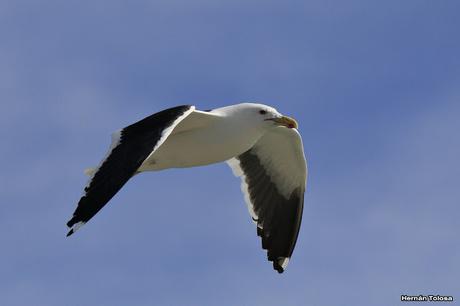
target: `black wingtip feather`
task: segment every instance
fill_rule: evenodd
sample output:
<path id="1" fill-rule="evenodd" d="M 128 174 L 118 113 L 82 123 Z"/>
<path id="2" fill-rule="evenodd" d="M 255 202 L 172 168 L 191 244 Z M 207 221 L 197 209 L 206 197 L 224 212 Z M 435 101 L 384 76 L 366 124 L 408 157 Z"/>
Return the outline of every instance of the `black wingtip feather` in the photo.
<path id="1" fill-rule="evenodd" d="M 73 217 L 66 223 L 67 227 L 71 228 L 75 223 L 77 223 L 76 219 L 77 218 Z"/>
<path id="2" fill-rule="evenodd" d="M 284 270 L 281 265 L 280 266 L 277 260 L 276 260 L 274 261 L 273 262 L 273 268 L 280 274 L 284 272 Z"/>
<path id="3" fill-rule="evenodd" d="M 74 230 L 72 229 L 67 233 L 66 237 L 67 237 L 71 236 L 74 232 Z"/>

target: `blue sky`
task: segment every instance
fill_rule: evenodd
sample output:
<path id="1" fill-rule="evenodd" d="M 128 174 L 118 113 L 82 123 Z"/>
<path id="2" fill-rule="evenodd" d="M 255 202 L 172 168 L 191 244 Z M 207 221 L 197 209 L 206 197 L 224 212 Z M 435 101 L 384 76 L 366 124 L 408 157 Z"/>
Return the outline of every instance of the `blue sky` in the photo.
<path id="1" fill-rule="evenodd" d="M 397 305 L 401 294 L 445 294 L 460 299 L 459 189 L 460 123 L 460 75 L 459 2 L 454 0 L 360 1 L 34 1 L 0 1 L 0 135 L 2 139 L 0 187 L 0 305 L 306 305 Z M 298 120 L 310 168 L 303 223 L 294 255 L 286 272 L 279 276 L 266 260 L 239 189 L 239 183 L 225 164 L 144 174 L 132 179 L 101 213 L 71 238 L 66 238 L 66 222 L 73 211 L 86 182 L 82 169 L 98 164 L 108 148 L 112 132 L 157 111 L 180 104 L 193 104 L 202 110 L 244 101 L 261 101 Z"/>

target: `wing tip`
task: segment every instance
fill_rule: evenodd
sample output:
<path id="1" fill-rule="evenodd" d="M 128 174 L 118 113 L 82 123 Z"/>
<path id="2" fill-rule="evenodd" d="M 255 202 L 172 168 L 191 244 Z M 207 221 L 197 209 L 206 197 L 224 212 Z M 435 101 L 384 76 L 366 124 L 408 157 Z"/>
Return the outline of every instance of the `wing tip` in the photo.
<path id="1" fill-rule="evenodd" d="M 77 222 L 75 221 L 75 217 L 73 217 L 67 224 L 67 225 L 70 229 L 66 236 L 67 237 L 71 236 L 74 233 L 86 223 L 87 222 L 81 221 Z"/>
<path id="2" fill-rule="evenodd" d="M 274 270 L 275 270 L 280 274 L 281 274 L 285 271 L 284 270 L 277 262 L 273 262 L 273 266 Z"/>
<path id="3" fill-rule="evenodd" d="M 274 260 L 273 261 L 273 266 L 274 270 L 275 270 L 280 274 L 284 272 L 287 266 L 289 261 L 289 257 L 279 257 L 278 259 Z"/>

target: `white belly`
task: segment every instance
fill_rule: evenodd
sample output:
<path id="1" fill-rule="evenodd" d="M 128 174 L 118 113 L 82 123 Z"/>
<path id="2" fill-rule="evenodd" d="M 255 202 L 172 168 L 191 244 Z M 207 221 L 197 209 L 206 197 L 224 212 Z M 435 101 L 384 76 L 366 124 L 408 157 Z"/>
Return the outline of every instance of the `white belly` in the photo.
<path id="1" fill-rule="evenodd" d="M 229 128 L 225 128 L 218 126 L 211 128 L 199 128 L 177 134 L 170 135 L 162 145 L 148 158 L 144 162 L 139 169 L 139 171 L 151 171 L 160 170 L 168 168 L 176 168 L 200 166 L 215 163 L 222 162 L 241 154 L 250 149 L 261 136 L 258 131 L 247 131 L 242 132 L 238 131 L 241 127 Z"/>

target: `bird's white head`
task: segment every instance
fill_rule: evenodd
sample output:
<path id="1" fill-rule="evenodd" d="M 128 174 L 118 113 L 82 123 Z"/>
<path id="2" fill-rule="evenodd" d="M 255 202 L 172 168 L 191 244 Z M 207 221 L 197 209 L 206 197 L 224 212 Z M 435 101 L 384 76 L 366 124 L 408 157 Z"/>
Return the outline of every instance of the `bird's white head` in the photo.
<path id="1" fill-rule="evenodd" d="M 236 105 L 232 106 L 232 109 L 228 109 L 226 110 L 238 115 L 241 119 L 243 117 L 250 121 L 252 124 L 256 124 L 264 128 L 276 127 L 280 126 L 290 128 L 298 128 L 298 125 L 295 119 L 285 116 L 281 114 L 274 108 L 263 104 L 249 103 L 243 103 Z"/>

